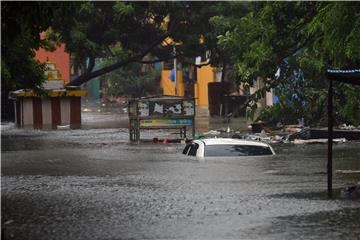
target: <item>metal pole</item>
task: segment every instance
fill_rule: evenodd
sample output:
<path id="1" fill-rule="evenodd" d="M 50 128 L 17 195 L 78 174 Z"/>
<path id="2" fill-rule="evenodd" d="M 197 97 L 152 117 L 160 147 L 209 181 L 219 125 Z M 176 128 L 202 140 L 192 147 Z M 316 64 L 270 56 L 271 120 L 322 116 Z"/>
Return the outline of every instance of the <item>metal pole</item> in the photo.
<path id="1" fill-rule="evenodd" d="M 195 138 L 195 130 L 196 132 L 195 125 L 196 110 L 196 106 L 195 99 L 193 100 L 194 102 L 194 116 L 192 118 L 192 136 L 194 140 Z"/>
<path id="2" fill-rule="evenodd" d="M 175 89 L 175 93 L 176 97 L 178 95 L 177 92 L 177 66 L 176 51 L 176 45 L 174 42 L 173 48 L 174 64 L 174 77 Z"/>
<path id="3" fill-rule="evenodd" d="M 328 161 L 327 165 L 328 185 L 328 198 L 332 198 L 332 153 L 333 133 L 333 80 L 329 78 L 328 100 Z"/>

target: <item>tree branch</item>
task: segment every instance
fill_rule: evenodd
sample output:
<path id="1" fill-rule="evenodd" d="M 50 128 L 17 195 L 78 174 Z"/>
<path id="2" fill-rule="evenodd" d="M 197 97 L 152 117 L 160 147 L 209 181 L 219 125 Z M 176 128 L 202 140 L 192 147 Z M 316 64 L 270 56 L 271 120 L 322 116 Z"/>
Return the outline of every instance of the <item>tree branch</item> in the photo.
<path id="1" fill-rule="evenodd" d="M 299 44 L 293 49 L 292 49 L 288 52 L 283 54 L 283 56 L 279 57 L 278 65 L 282 62 L 287 58 L 293 55 L 298 51 L 303 48 L 312 40 L 312 36 L 310 36 L 306 38 L 304 42 Z"/>
<path id="2" fill-rule="evenodd" d="M 86 73 L 84 74 L 89 74 L 93 69 L 95 65 L 95 59 L 92 55 L 90 58 L 89 56 L 89 62 L 88 66 L 86 70 Z"/>
<path id="3" fill-rule="evenodd" d="M 91 72 L 86 71 L 84 74 L 76 78 L 68 83 L 67 85 L 70 85 L 79 86 L 93 78 L 97 77 L 115 70 L 132 62 L 134 62 L 138 61 L 144 57 L 147 54 L 155 47 L 161 43 L 166 37 L 169 37 L 166 35 L 161 37 L 156 41 L 155 41 L 145 50 L 141 53 L 133 56 L 121 61 L 115 63 L 111 65 L 107 66 L 95 71 Z"/>
<path id="4" fill-rule="evenodd" d="M 181 54 L 177 54 L 179 55 L 173 56 L 173 55 L 158 59 L 155 60 L 145 61 L 144 60 L 136 61 L 135 62 L 143 64 L 152 64 L 165 61 L 173 59 L 177 57 L 181 56 Z"/>
<path id="5" fill-rule="evenodd" d="M 115 55 L 108 45 L 107 46 L 106 44 L 105 49 L 112 57 L 115 57 Z"/>

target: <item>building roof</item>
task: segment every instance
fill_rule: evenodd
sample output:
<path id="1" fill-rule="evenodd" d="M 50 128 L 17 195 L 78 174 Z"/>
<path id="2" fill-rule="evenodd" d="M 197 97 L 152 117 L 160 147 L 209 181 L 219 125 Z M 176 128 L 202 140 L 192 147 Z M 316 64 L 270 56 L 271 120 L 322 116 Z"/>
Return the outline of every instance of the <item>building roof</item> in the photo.
<path id="1" fill-rule="evenodd" d="M 328 69 L 326 72 L 326 77 L 329 79 L 342 82 L 345 83 L 357 85 L 360 85 L 360 69 L 346 70 L 338 70 Z"/>
<path id="2" fill-rule="evenodd" d="M 165 95 L 161 95 L 159 96 L 143 97 L 139 98 L 139 100 L 157 101 L 168 101 L 177 100 L 175 101 L 182 100 L 192 100 L 196 98 L 188 98 L 179 96 Z"/>
<path id="3" fill-rule="evenodd" d="M 9 93 L 9 98 L 15 99 L 17 97 L 65 97 L 82 97 L 87 95 L 87 93 L 85 90 L 77 89 L 79 90 L 59 89 L 48 90 L 42 95 L 37 94 L 35 91 L 31 90 L 23 89 L 19 89 L 21 90 L 14 91 Z"/>

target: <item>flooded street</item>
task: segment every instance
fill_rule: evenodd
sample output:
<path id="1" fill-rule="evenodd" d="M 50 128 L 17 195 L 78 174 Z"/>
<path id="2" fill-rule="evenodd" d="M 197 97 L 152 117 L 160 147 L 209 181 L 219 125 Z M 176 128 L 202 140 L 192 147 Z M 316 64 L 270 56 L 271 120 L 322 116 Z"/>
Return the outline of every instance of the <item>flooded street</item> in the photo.
<path id="1" fill-rule="evenodd" d="M 149 143 L 133 144 L 128 141 L 127 118 L 116 115 L 112 118 L 84 113 L 83 118 L 85 128 L 77 130 L 44 131 L 16 129 L 10 124 L 2 126 L 2 152 L 1 157 L 2 179 L 2 225 L 5 229 L 5 239 L 360 239 L 360 202 L 340 198 L 340 189 L 360 180 L 358 175 L 346 175 L 334 174 L 335 200 L 328 200 L 326 196 L 326 162 L 327 144 L 297 145 L 288 144 L 273 145 L 277 156 L 230 158 L 215 158 L 202 161 L 182 155 L 183 144 L 173 144 Z M 360 169 L 360 143 L 353 142 L 334 146 L 334 169 Z M 120 124 L 110 128 L 102 128 L 97 118 Z M 145 138 L 152 138 L 153 131 L 143 133 Z M 158 131 L 157 136 L 166 136 L 167 132 Z"/>

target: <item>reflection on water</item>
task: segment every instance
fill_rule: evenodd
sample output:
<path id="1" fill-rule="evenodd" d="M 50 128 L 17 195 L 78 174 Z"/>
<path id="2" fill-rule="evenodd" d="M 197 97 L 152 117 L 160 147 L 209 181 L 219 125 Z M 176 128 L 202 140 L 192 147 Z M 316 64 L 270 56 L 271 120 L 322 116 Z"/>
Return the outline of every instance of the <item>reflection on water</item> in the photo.
<path id="1" fill-rule="evenodd" d="M 129 143 L 127 129 L 122 128 L 70 130 L 66 131 L 34 131 L 9 128 L 2 132 L 2 222 L 12 220 L 5 225 L 8 239 L 148 239 L 292 239 L 358 239 L 360 232 L 360 202 L 343 199 L 338 194 L 341 188 L 360 180 L 357 174 L 334 174 L 335 200 L 326 199 L 326 145 L 296 145 L 286 144 L 273 146 L 277 155 L 273 156 L 229 158 L 211 158 L 202 161 L 180 154 L 184 145 L 179 144 Z M 334 145 L 334 169 L 360 169 L 360 142 Z M 152 132 L 144 132 L 145 136 L 151 139 Z M 164 136 L 169 133 L 160 131 L 156 134 Z"/>

